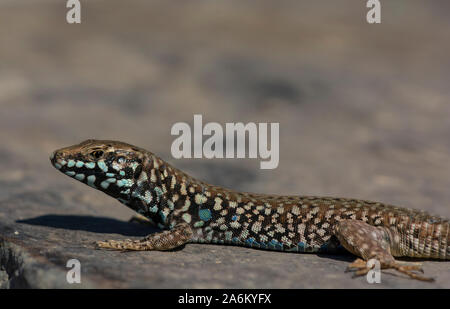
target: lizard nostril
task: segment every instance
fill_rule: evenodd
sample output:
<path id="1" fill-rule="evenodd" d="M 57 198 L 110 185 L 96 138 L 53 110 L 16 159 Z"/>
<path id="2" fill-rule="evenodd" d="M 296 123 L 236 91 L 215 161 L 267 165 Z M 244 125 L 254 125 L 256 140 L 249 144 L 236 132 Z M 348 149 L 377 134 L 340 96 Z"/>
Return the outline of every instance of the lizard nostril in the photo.
<path id="1" fill-rule="evenodd" d="M 51 153 L 50 157 L 50 161 L 53 162 L 56 158 L 56 156 L 57 152 L 55 151 Z"/>
<path id="2" fill-rule="evenodd" d="M 59 151 L 57 150 L 53 152 L 52 153 L 50 156 L 50 161 L 53 163 L 57 162 L 62 159 L 63 159 L 63 154 Z"/>

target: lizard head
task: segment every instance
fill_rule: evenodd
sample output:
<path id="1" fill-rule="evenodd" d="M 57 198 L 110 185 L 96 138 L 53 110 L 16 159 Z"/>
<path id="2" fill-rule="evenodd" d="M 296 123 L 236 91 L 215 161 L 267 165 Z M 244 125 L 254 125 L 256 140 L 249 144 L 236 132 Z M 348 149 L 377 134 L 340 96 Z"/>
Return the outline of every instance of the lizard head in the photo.
<path id="1" fill-rule="evenodd" d="M 131 189 L 142 170 L 142 164 L 144 157 L 144 151 L 137 147 L 122 142 L 103 140 L 94 140 L 90 139 L 76 145 L 58 149 L 51 154 L 50 159 L 53 166 L 63 173 L 84 183 L 90 186 L 100 190 L 116 198 L 126 200 L 128 199 Z"/>

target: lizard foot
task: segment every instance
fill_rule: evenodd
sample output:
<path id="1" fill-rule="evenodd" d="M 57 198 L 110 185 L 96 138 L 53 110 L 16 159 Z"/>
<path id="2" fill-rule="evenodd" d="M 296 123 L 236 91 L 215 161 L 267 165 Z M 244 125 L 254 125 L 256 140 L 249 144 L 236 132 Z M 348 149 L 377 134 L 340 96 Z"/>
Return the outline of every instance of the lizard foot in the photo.
<path id="1" fill-rule="evenodd" d="M 151 234 L 140 240 L 132 240 L 128 239 L 119 241 L 113 240 L 102 241 L 96 242 L 97 248 L 104 249 L 108 249 L 124 251 L 132 251 L 169 250 L 179 247 L 190 241 L 193 233 L 190 227 L 186 223 L 182 223 L 175 226 L 170 230 L 166 230 L 158 233 Z"/>
<path id="2" fill-rule="evenodd" d="M 363 260 L 359 258 L 358 257 L 355 261 L 349 264 L 345 272 L 350 272 L 354 271 L 355 272 L 353 276 L 354 278 L 360 276 L 362 276 L 368 273 L 374 266 L 370 267 L 367 265 L 366 261 Z"/>
<path id="3" fill-rule="evenodd" d="M 421 265 L 406 265 L 396 262 L 392 262 L 385 264 L 381 264 L 381 269 L 393 269 L 401 273 L 409 276 L 410 278 L 422 281 L 433 282 L 434 280 L 433 278 L 425 277 L 418 274 L 416 272 L 424 273 Z M 346 272 L 354 271 L 353 278 L 365 275 L 375 266 L 369 267 L 365 261 L 359 258 L 347 266 Z"/>
<path id="4" fill-rule="evenodd" d="M 419 272 L 424 273 L 424 272 L 421 265 L 404 265 L 397 262 L 393 262 L 395 263 L 390 263 L 386 265 L 382 265 L 383 270 L 384 269 L 394 269 L 399 272 L 409 276 L 410 278 L 422 281 L 431 282 L 435 281 L 434 280 L 434 279 L 429 277 L 425 277 L 418 274 L 415 272 Z"/>
<path id="5" fill-rule="evenodd" d="M 137 251 L 142 250 L 141 247 L 140 241 L 135 241 L 128 239 L 124 240 L 117 241 L 115 240 L 99 241 L 95 243 L 97 249 L 102 249 L 118 250 L 123 251 Z"/>

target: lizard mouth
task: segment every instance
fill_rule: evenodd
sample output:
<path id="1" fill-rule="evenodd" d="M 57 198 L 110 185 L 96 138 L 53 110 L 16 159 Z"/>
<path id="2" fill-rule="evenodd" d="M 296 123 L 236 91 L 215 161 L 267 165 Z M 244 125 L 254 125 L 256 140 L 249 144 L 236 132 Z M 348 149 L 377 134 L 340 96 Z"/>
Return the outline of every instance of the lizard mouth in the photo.
<path id="1" fill-rule="evenodd" d="M 50 160 L 52 164 L 54 167 L 62 172 L 67 172 L 65 171 L 73 170 L 72 167 L 75 167 L 76 164 L 74 160 L 68 159 L 60 152 L 57 150 L 50 155 Z"/>
<path id="2" fill-rule="evenodd" d="M 66 161 L 62 158 L 60 153 L 58 151 L 54 151 L 50 156 L 50 161 L 54 167 L 58 169 L 59 170 L 63 169 L 62 168 L 66 163 Z"/>
<path id="3" fill-rule="evenodd" d="M 52 165 L 61 172 L 65 174 L 78 180 L 83 181 L 87 177 L 95 173 L 94 166 L 95 168 L 95 163 L 86 163 L 82 161 L 73 159 L 71 158 L 67 158 L 64 154 L 57 150 L 53 152 L 50 156 L 50 160 Z"/>
<path id="4" fill-rule="evenodd" d="M 82 157 L 68 155 L 62 151 L 57 150 L 50 155 L 50 160 L 52 165 L 61 172 L 68 176 L 96 189 L 100 189 L 104 191 L 108 190 L 112 194 L 118 195 L 120 188 L 124 184 L 114 173 L 105 171 L 107 168 L 104 162 L 100 162 L 84 161 Z M 127 195 L 124 192 L 123 195 Z"/>

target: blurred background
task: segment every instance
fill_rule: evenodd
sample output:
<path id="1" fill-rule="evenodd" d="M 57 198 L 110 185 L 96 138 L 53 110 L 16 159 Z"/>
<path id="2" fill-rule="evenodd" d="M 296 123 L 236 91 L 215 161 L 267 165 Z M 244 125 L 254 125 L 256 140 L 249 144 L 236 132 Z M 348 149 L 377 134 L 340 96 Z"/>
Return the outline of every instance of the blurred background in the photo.
<path id="1" fill-rule="evenodd" d="M 329 195 L 369 199 L 415 208 L 450 217 L 450 9 L 450 1 L 382 1 L 381 24 L 367 24 L 366 19 L 366 1 L 357 0 L 275 1 L 81 1 L 81 24 L 67 24 L 65 1 L 40 1 L 2 0 L 0 7 L 0 200 L 19 205 L 28 199 L 39 201 L 44 194 L 58 195 L 62 199 L 52 207 L 44 197 L 35 214 L 76 212 L 127 219 L 131 213 L 102 194 L 58 173 L 49 163 L 48 156 L 55 149 L 91 138 L 120 140 L 146 148 L 197 178 L 238 190 L 283 194 Z M 260 170 L 258 160 L 173 159 L 169 151 L 175 137 L 170 135 L 172 124 L 183 121 L 193 124 L 193 114 L 203 114 L 203 122 L 280 122 L 280 161 L 277 170 Z M 0 206 L 1 218 L 6 216 L 6 206 Z M 65 209 L 71 202 L 79 208 Z M 24 209 L 18 217 L 28 217 Z"/>

